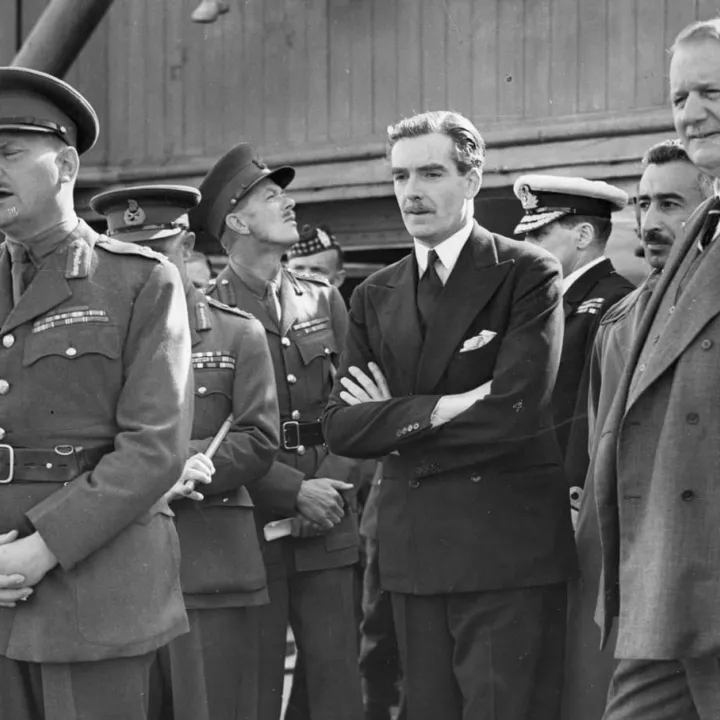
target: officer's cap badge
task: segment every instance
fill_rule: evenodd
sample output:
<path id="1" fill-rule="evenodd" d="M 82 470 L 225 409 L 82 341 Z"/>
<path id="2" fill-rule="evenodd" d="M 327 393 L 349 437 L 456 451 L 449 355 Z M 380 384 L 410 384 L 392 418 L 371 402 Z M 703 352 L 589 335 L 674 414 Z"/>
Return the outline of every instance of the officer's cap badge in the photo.
<path id="1" fill-rule="evenodd" d="M 539 203 L 538 197 L 533 193 L 528 185 L 522 185 L 518 188 L 517 195 L 520 200 L 524 210 L 531 210 L 537 208 Z"/>
<path id="2" fill-rule="evenodd" d="M 143 225 L 146 220 L 146 215 L 143 209 L 138 204 L 136 200 L 130 199 L 128 202 L 128 206 L 123 216 L 124 223 L 128 226 L 134 226 Z"/>

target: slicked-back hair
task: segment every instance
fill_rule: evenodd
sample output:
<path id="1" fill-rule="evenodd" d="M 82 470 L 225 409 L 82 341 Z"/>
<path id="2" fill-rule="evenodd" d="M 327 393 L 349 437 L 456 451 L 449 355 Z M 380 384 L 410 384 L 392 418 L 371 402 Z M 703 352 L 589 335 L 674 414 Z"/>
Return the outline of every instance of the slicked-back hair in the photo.
<path id="1" fill-rule="evenodd" d="M 596 241 L 604 248 L 612 232 L 612 223 L 611 219 L 592 216 L 570 214 L 560 218 L 556 221 L 558 225 L 568 228 L 573 228 L 582 223 L 589 223 L 593 228 Z"/>
<path id="2" fill-rule="evenodd" d="M 680 140 L 676 139 L 660 142 L 650 147 L 646 152 L 642 159 L 642 165 L 645 169 L 650 165 L 662 165 L 674 162 L 685 162 L 694 166 Z M 697 168 L 698 176 L 698 184 L 701 190 L 703 197 L 708 198 L 713 192 L 713 178 Z"/>
<path id="3" fill-rule="evenodd" d="M 458 172 L 463 175 L 467 174 L 473 167 L 482 172 L 485 160 L 485 144 L 482 137 L 477 129 L 469 120 L 459 113 L 448 111 L 432 111 L 405 118 L 394 125 L 389 126 L 387 130 L 388 138 L 388 148 L 387 153 L 389 159 L 393 146 L 402 139 L 419 137 L 435 133 L 443 134 L 452 140 L 454 148 L 454 158 Z"/>
<path id="4" fill-rule="evenodd" d="M 671 57 L 680 45 L 690 41 L 695 41 L 705 39 L 711 39 L 720 42 L 720 17 L 708 20 L 695 22 L 685 27 L 676 37 L 670 51 Z"/>

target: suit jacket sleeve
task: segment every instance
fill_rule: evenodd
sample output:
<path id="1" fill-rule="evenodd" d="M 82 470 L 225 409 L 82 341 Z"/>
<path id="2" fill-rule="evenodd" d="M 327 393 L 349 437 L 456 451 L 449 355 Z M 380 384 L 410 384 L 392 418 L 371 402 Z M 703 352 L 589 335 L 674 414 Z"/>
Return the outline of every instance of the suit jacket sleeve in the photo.
<path id="1" fill-rule="evenodd" d="M 443 470 L 485 462 L 517 452 L 522 440 L 550 430 L 550 397 L 559 365 L 563 331 L 559 263 L 549 256 L 533 258 L 526 268 L 519 267 L 509 322 L 502 339 L 493 377 L 491 394 L 445 425 L 433 430 L 429 421 L 440 395 L 413 396 L 347 407 L 339 397 L 340 387 L 336 384 L 325 418 L 326 436 L 333 449 L 346 455 L 376 457 L 396 450 L 422 456 L 432 454 L 434 449 L 442 449 L 446 458 Z M 352 306 L 348 348 L 339 373 L 343 376 L 351 364 L 362 366 L 374 358 L 368 346 L 360 297 Z M 398 439 L 396 429 L 405 425 L 414 429 Z"/>
<path id="2" fill-rule="evenodd" d="M 245 323 L 245 330 L 240 338 L 233 387 L 233 425 L 225 440 L 221 443 L 213 459 L 216 471 L 210 484 L 202 487 L 202 491 L 205 496 L 227 492 L 259 478 L 267 473 L 277 453 L 279 420 L 276 388 L 270 353 L 262 325 L 256 321 Z M 206 451 L 213 437 L 190 441 L 191 454 Z"/>
<path id="3" fill-rule="evenodd" d="M 174 267 L 164 261 L 157 264 L 136 297 L 123 351 L 124 384 L 117 403 L 116 420 L 118 427 L 114 451 L 104 456 L 94 469 L 81 475 L 27 512 L 30 520 L 66 571 L 106 544 L 122 530 L 148 510 L 174 483 L 180 475 L 186 458 L 193 413 L 190 340 L 185 299 L 179 275 Z"/>

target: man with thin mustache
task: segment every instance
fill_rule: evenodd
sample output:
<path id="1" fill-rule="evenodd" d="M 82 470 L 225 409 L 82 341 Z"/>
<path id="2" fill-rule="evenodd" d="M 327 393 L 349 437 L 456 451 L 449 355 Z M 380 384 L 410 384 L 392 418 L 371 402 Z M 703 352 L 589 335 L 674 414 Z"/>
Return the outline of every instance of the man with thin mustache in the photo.
<path id="1" fill-rule="evenodd" d="M 441 110 L 407 118 L 387 130 L 394 190 L 414 249 L 408 257 L 371 275 L 352 295 L 347 345 L 323 424 L 330 449 L 354 457 L 384 457 L 377 529 L 381 584 L 391 595 L 404 675 L 407 716 L 411 720 L 555 720 L 559 715 L 566 613 L 566 582 L 575 568 L 565 476 L 552 424 L 550 397 L 561 352 L 562 316 L 559 262 L 543 249 L 490 233 L 473 221 L 474 199 L 481 186 L 485 149 L 481 134 L 465 116 Z"/>
<path id="2" fill-rule="evenodd" d="M 637 191 L 637 210 L 642 251 L 650 267 L 650 274 L 640 286 L 608 310 L 600 323 L 590 358 L 588 416 L 590 465 L 577 521 L 576 540 L 580 565 L 580 579 L 570 586 L 568 609 L 568 630 L 563 715 L 564 720 L 601 720 L 614 665 L 615 631 L 604 652 L 599 649 L 600 636 L 594 617 L 601 566 L 601 552 L 594 495 L 593 458 L 607 414 L 619 384 L 631 346 L 646 307 L 675 242 L 681 239 L 685 223 L 696 208 L 712 194 L 712 179 L 692 164 L 678 140 L 660 142 L 649 149 L 642 160 L 644 169 Z"/>

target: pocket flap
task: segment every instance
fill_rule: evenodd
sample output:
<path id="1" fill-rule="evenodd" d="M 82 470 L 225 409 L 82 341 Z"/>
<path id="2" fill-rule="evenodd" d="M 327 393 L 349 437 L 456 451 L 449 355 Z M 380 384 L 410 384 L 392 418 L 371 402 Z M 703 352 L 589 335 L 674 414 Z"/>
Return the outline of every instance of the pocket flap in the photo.
<path id="1" fill-rule="evenodd" d="M 88 323 L 57 327 L 30 335 L 25 344 L 23 362 L 23 366 L 30 366 L 42 357 L 55 356 L 62 356 L 71 361 L 89 354 L 99 354 L 111 359 L 118 359 L 120 355 L 120 339 L 117 328 L 113 326 L 100 326 L 96 324 Z"/>
<path id="2" fill-rule="evenodd" d="M 324 332 L 297 338 L 296 343 L 303 362 L 307 367 L 313 360 L 319 357 L 325 357 L 329 360 L 338 354 L 338 345 L 332 332 Z"/>

